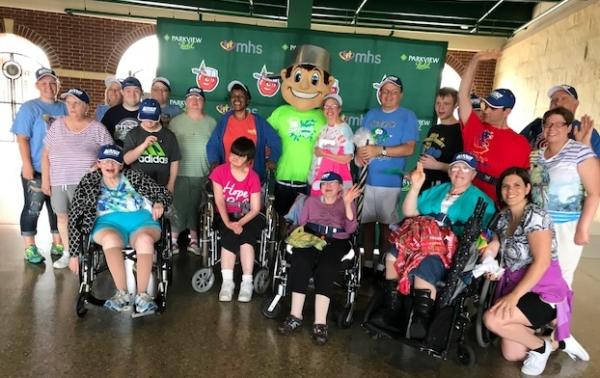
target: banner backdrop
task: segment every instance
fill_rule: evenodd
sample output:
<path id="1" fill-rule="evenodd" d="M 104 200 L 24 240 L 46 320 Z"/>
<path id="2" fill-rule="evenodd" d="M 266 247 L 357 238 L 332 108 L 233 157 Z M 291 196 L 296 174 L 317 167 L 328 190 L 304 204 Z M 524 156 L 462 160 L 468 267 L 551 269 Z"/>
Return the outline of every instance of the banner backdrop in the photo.
<path id="1" fill-rule="evenodd" d="M 276 107 L 284 103 L 279 91 L 280 83 L 276 77 L 291 61 L 294 49 L 301 44 L 314 44 L 327 49 L 331 56 L 331 73 L 337 80 L 334 88 L 344 100 L 343 112 L 349 125 L 354 129 L 360 127 L 363 114 L 369 109 L 379 105 L 376 94 L 378 84 L 386 73 L 399 76 L 404 84 L 404 98 L 401 106 L 414 110 L 419 120 L 422 139 L 434 120 L 434 97 L 439 86 L 448 43 L 400 39 L 396 38 L 321 32 L 304 30 L 247 26 L 239 24 L 207 23 L 165 19 L 159 19 L 157 25 L 159 44 L 159 62 L 158 75 L 167 77 L 172 85 L 172 103 L 183 106 L 183 97 L 188 87 L 196 84 L 206 91 L 206 112 L 217 119 L 227 110 L 227 84 L 232 80 L 240 80 L 249 87 L 252 95 L 250 109 L 267 118 Z"/>

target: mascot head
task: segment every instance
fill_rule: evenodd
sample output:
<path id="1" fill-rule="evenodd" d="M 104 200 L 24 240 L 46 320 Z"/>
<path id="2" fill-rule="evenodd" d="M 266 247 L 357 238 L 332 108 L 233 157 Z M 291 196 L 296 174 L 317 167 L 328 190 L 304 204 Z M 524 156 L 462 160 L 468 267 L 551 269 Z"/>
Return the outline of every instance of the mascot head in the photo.
<path id="1" fill-rule="evenodd" d="M 317 46 L 311 45 L 300 45 L 295 51 L 295 55 L 291 64 L 285 69 L 281 70 L 281 78 L 282 82 L 281 91 L 283 97 L 286 102 L 295 108 L 301 111 L 307 111 L 321 106 L 324 98 L 330 91 L 335 79 L 329 72 L 330 66 L 330 56 L 327 50 Z"/>

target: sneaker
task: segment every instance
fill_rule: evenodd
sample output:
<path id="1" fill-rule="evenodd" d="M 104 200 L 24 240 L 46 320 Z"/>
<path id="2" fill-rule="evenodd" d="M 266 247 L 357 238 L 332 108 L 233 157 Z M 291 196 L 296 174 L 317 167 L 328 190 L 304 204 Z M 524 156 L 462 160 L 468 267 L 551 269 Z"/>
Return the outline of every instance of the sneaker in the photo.
<path id="1" fill-rule="evenodd" d="M 130 304 L 130 295 L 125 291 L 121 290 L 117 290 L 115 294 L 109 299 L 105 301 L 104 306 L 109 309 L 114 311 L 119 312 L 127 311 L 131 309 Z"/>
<path id="2" fill-rule="evenodd" d="M 240 288 L 240 290 L 238 296 L 238 301 L 241 302 L 250 302 L 252 298 L 254 288 L 253 286 L 253 282 L 251 281 L 242 281 Z"/>
<path id="3" fill-rule="evenodd" d="M 178 243 L 176 241 L 172 241 L 171 246 L 171 254 L 174 255 L 180 254 L 179 253 L 180 251 Z"/>
<path id="4" fill-rule="evenodd" d="M 313 339 L 317 345 L 324 345 L 328 340 L 328 326 L 325 324 L 313 324 L 313 333 L 312 335 Z"/>
<path id="5" fill-rule="evenodd" d="M 219 293 L 219 301 L 224 302 L 230 302 L 232 299 L 235 286 L 234 282 L 231 280 L 224 280 L 222 284 L 221 289 Z"/>
<path id="6" fill-rule="evenodd" d="M 195 240 L 190 240 L 190 241 L 187 247 L 187 251 L 197 256 L 199 256 L 201 255 L 199 246 L 197 241 Z"/>
<path id="7" fill-rule="evenodd" d="M 572 335 L 566 339 L 564 339 L 565 347 L 562 351 L 566 353 L 574 360 L 578 358 L 583 361 L 589 361 L 590 358 L 588 353 L 576 339 Z"/>
<path id="8" fill-rule="evenodd" d="M 71 258 L 69 254 L 70 253 L 64 253 L 60 258 L 53 263 L 53 267 L 57 269 L 63 269 L 69 266 L 70 258 Z"/>
<path id="9" fill-rule="evenodd" d="M 34 245 L 29 245 L 25 250 L 24 259 L 33 264 L 38 264 L 42 263 L 45 259 L 39 252 L 37 247 Z"/>
<path id="10" fill-rule="evenodd" d="M 145 293 L 138 293 L 135 298 L 135 306 L 136 312 L 142 314 L 150 312 L 155 311 L 158 307 L 153 298 L 149 294 Z"/>
<path id="11" fill-rule="evenodd" d="M 278 332 L 283 335 L 289 335 L 293 332 L 298 328 L 302 326 L 302 320 L 290 314 L 286 318 L 278 327 Z"/>
<path id="12" fill-rule="evenodd" d="M 64 247 L 62 244 L 58 244 L 52 243 L 50 251 L 51 255 L 60 256 L 64 254 Z"/>
<path id="13" fill-rule="evenodd" d="M 544 353 L 539 353 L 532 350 L 528 352 L 528 355 L 523 364 L 521 371 L 522 373 L 527 375 L 536 376 L 542 374 L 546 366 L 549 357 L 553 350 L 549 342 L 544 339 L 545 349 Z"/>

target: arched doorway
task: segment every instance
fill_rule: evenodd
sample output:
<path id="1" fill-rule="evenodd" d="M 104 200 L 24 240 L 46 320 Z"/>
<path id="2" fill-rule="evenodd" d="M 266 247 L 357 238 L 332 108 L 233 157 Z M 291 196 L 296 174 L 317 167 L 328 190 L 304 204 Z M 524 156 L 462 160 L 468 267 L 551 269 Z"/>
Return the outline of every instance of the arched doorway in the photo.
<path id="1" fill-rule="evenodd" d="M 21 160 L 14 135 L 10 131 L 14 117 L 22 103 L 31 99 L 35 98 L 39 95 L 35 86 L 35 71 L 43 66 L 49 67 L 49 61 L 43 50 L 28 40 L 13 34 L 6 33 L 0 35 L 0 159 L 3 163 L 3 184 L 0 188 L 0 224 L 18 224 L 22 205 L 21 184 L 20 180 Z M 48 229 L 45 225 L 47 218 L 41 216 L 40 229 Z"/>
<path id="2" fill-rule="evenodd" d="M 117 77 L 122 79 L 129 76 L 134 76 L 138 78 L 142 84 L 144 91 L 149 93 L 152 80 L 155 76 L 158 65 L 158 39 L 156 35 L 152 35 L 141 39 L 131 45 L 122 56 L 117 68 Z"/>

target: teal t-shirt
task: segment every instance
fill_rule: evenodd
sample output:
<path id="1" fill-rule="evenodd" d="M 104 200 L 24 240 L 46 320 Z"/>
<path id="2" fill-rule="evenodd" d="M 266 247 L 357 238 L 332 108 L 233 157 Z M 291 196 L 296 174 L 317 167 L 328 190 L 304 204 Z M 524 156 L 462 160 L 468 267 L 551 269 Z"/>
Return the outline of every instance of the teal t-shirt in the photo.
<path id="1" fill-rule="evenodd" d="M 326 123 L 326 119 L 320 109 L 314 109 L 307 111 L 300 111 L 289 105 L 282 105 L 274 110 L 268 121 L 280 136 L 282 143 L 282 154 L 277 164 L 276 179 L 288 181 L 307 182 L 309 170 L 311 166 L 314 150 L 314 146 L 322 128 Z"/>

